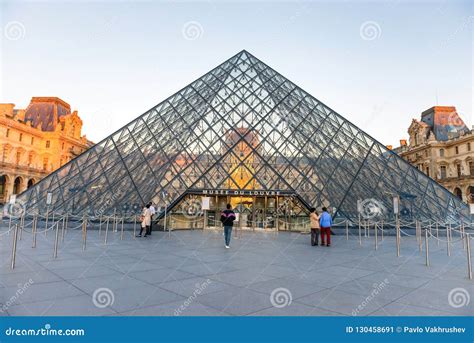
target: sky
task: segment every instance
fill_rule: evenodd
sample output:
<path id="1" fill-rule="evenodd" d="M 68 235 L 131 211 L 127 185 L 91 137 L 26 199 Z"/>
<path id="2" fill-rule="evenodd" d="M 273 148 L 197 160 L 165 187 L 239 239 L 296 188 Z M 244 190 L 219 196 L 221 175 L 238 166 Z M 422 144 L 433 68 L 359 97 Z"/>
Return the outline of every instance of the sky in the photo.
<path id="1" fill-rule="evenodd" d="M 473 1 L 434 1 L 242 1 L 10 1 L 0 0 L 0 103 L 15 103 L 17 108 L 26 108 L 32 96 L 57 96 L 69 103 L 84 120 L 83 133 L 96 143 L 243 49 L 248 51 L 384 144 L 398 146 L 399 139 L 408 137 L 407 130 L 413 118 L 420 118 L 421 112 L 435 105 L 456 106 L 458 112 L 469 127 L 474 124 L 473 105 Z"/>

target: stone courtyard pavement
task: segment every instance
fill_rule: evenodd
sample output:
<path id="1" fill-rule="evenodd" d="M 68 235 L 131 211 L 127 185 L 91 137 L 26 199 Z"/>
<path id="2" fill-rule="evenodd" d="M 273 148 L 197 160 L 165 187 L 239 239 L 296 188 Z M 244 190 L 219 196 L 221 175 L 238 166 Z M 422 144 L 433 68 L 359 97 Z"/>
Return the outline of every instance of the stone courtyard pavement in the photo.
<path id="1" fill-rule="evenodd" d="M 472 315 L 473 281 L 467 278 L 466 252 L 459 241 L 453 244 L 451 257 L 447 256 L 445 242 L 438 245 L 434 238 L 430 240 L 430 266 L 426 268 L 424 251 L 420 254 L 415 237 L 402 237 L 401 256 L 397 258 L 394 237 L 386 237 L 375 252 L 374 237 L 363 238 L 362 248 L 356 236 L 351 235 L 347 241 L 344 235 L 333 236 L 332 247 L 311 247 L 308 234 L 282 232 L 278 234 L 259 232 L 243 232 L 238 238 L 233 237 L 230 250 L 224 248 L 222 231 L 176 231 L 172 233 L 154 232 L 151 237 L 134 239 L 132 233 L 126 231 L 122 241 L 119 233 L 109 232 L 107 245 L 104 244 L 104 232 L 89 231 L 86 250 L 82 251 L 81 230 L 67 230 L 64 241 L 60 243 L 57 259 L 53 258 L 54 232 L 37 234 L 37 248 L 31 248 L 32 234 L 25 231 L 19 241 L 15 269 L 10 271 L 12 236 L 3 229 L 0 239 L 1 256 L 0 289 L 1 315 L 6 316 L 90 316 L 175 316 L 229 316 L 241 315 L 260 316 L 335 316 L 348 315 L 375 316 Z"/>

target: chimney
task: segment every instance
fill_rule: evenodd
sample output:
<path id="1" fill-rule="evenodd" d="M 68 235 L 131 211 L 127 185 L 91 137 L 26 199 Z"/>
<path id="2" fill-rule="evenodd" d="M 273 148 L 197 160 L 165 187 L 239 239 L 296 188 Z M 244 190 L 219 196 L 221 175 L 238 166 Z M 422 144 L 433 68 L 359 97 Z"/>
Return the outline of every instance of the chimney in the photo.
<path id="1" fill-rule="evenodd" d="M 392 150 L 393 148 L 393 146 L 392 145 L 388 145 L 385 147 L 389 150 Z"/>
<path id="2" fill-rule="evenodd" d="M 405 139 L 401 139 L 400 142 L 400 146 L 406 146 L 407 144 L 407 140 Z"/>

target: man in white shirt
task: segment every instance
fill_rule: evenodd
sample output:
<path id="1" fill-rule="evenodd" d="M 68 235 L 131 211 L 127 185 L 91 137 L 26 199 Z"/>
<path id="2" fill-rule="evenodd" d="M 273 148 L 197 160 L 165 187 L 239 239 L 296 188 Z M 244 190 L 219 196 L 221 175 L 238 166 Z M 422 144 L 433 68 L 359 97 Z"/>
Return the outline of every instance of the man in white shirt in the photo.
<path id="1" fill-rule="evenodd" d="M 152 232 L 153 218 L 156 213 L 156 210 L 153 204 L 153 202 L 151 202 L 149 203 L 150 207 L 149 209 L 151 216 L 150 227 L 148 235 L 151 235 Z"/>

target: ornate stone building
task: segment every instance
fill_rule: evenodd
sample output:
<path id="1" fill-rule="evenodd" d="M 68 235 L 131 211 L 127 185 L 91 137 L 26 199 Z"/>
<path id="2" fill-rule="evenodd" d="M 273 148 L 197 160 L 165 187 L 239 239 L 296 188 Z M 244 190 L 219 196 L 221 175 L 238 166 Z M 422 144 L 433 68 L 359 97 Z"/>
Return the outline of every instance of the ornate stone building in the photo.
<path id="1" fill-rule="evenodd" d="M 15 109 L 15 104 L 0 104 L 0 142 L 2 155 L 0 162 L 0 204 L 7 202 L 11 194 L 19 194 L 50 173 L 80 154 L 93 145 L 81 132 L 83 122 L 76 111 L 71 111 L 70 105 L 57 97 L 33 97 L 26 109 Z"/>
<path id="2" fill-rule="evenodd" d="M 422 113 L 421 120 L 413 119 L 408 131 L 409 137 L 409 145 L 406 140 L 400 140 L 400 147 L 393 150 L 398 154 L 429 176 L 441 184 L 465 202 L 474 203 L 474 130 L 469 130 L 458 114 L 455 107 L 447 106 L 435 106 Z"/>

